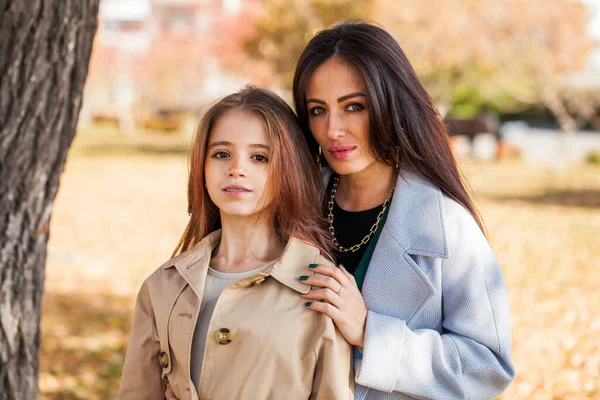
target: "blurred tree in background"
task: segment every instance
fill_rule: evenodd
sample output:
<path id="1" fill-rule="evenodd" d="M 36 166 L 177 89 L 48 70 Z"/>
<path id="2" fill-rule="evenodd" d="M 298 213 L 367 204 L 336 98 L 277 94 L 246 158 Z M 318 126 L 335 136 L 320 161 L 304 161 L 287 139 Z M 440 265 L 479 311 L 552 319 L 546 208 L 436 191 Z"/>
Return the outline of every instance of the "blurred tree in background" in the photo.
<path id="1" fill-rule="evenodd" d="M 223 46 L 232 49 L 223 59 L 225 66 L 252 76 L 254 82 L 260 85 L 279 86 L 285 89 L 290 89 L 296 63 L 303 49 L 313 35 L 322 29 L 340 20 L 363 18 L 369 14 L 372 2 L 364 0 L 263 0 L 254 2 L 252 7 L 248 7 L 249 11 L 240 17 L 227 38 L 229 46 Z"/>
<path id="2" fill-rule="evenodd" d="M 280 84 L 289 90 L 296 61 L 307 42 L 316 32 L 338 21 L 356 18 L 377 22 L 397 39 L 442 112 L 459 117 L 472 117 L 485 109 L 501 112 L 512 112 L 541 103 L 552 112 L 563 130 L 570 130 L 579 122 L 596 119 L 597 96 L 571 89 L 568 83 L 569 77 L 583 69 L 594 43 L 587 33 L 589 12 L 583 3 L 573 0 L 557 0 L 550 2 L 542 0 L 458 0 L 449 2 L 440 0 L 376 0 L 372 1 L 324 0 L 299 1 L 266 0 L 258 2 L 260 11 L 245 16 L 253 27 L 236 30 L 232 33 L 247 58 L 243 63 L 238 58 L 233 68 L 243 69 L 248 74 L 250 64 L 258 84 Z"/>
<path id="3" fill-rule="evenodd" d="M 45 271 L 46 253 L 51 212 L 69 147 L 73 139 L 82 102 L 82 91 L 87 73 L 93 39 L 97 26 L 98 0 L 40 0 L 33 2 L 2 0 L 0 6 L 0 155 L 0 399 L 16 399 L 31 400 L 37 398 L 38 380 L 38 353 L 40 342 L 40 313 Z"/>

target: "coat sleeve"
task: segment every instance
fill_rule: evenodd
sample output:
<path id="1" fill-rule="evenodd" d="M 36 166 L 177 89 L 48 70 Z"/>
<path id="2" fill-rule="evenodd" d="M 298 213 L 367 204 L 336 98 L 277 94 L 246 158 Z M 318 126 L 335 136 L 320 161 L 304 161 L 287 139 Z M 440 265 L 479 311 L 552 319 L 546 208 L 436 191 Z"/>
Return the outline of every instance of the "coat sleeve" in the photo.
<path id="1" fill-rule="evenodd" d="M 511 330 L 507 294 L 501 271 L 489 244 L 473 219 L 457 203 L 449 207 L 460 207 L 452 212 L 446 221 L 449 257 L 441 262 L 442 314 L 442 333 L 432 329 L 410 329 L 404 320 L 368 311 L 366 326 L 364 348 L 355 350 L 356 383 L 384 392 L 398 392 L 421 398 L 474 399 L 489 399 L 501 394 L 514 378 L 515 371 L 511 362 Z"/>
<path id="2" fill-rule="evenodd" d="M 166 388 L 161 379 L 161 369 L 158 359 L 160 348 L 156 326 L 148 290 L 147 283 L 144 283 L 138 294 L 133 319 L 132 327 L 124 364 L 118 396 L 119 400 L 138 399 L 163 400 Z"/>
<path id="3" fill-rule="evenodd" d="M 319 339 L 314 349 L 316 362 L 311 396 L 310 400 L 349 400 L 354 399 L 354 379 L 352 371 L 351 356 L 352 348 L 336 328 L 331 318 L 324 314 L 318 313 L 317 315 L 320 321 L 319 328 L 315 330 L 314 335 Z"/>

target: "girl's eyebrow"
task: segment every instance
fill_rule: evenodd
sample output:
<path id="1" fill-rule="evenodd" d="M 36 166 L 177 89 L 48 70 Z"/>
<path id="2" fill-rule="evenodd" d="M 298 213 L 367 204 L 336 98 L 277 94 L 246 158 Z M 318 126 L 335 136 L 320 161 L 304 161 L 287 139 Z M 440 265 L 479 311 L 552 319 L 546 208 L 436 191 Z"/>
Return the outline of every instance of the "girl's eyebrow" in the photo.
<path id="1" fill-rule="evenodd" d="M 219 146 L 232 146 L 234 145 L 230 142 L 226 141 L 218 141 L 211 143 L 208 147 L 208 149 Z M 260 148 L 268 150 L 270 149 L 270 147 L 266 145 L 262 144 L 250 144 L 249 147 L 256 148 Z"/>
<path id="2" fill-rule="evenodd" d="M 232 146 L 232 144 L 231 142 L 223 141 L 217 141 L 212 143 L 208 146 L 208 150 L 209 149 L 213 147 L 222 146 Z"/>
<path id="3" fill-rule="evenodd" d="M 260 148 L 268 150 L 270 149 L 270 147 L 266 145 L 262 144 L 253 144 L 249 145 L 249 147 L 258 148 Z"/>
<path id="4" fill-rule="evenodd" d="M 365 97 L 367 96 L 363 93 L 359 92 L 355 92 L 342 96 L 337 99 L 337 102 L 340 103 L 352 98 L 357 97 Z M 326 102 L 322 100 L 314 98 L 309 98 L 308 100 L 307 98 L 307 103 L 313 102 L 315 103 L 322 104 L 326 105 Z"/>

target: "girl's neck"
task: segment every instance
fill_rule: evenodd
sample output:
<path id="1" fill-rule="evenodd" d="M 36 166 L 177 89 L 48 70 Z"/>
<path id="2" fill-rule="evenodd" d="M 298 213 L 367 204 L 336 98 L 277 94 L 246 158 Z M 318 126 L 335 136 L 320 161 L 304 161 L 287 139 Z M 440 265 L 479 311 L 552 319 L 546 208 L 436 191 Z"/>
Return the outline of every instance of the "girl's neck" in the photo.
<path id="1" fill-rule="evenodd" d="M 371 209 L 383 204 L 388 197 L 396 184 L 397 176 L 397 170 L 393 167 L 379 162 L 375 162 L 361 171 L 353 174 L 340 176 L 336 196 L 336 203 L 343 209 L 349 211 L 359 211 Z"/>
<path id="2" fill-rule="evenodd" d="M 264 219 L 235 217 L 221 214 L 222 235 L 220 244 L 211 258 L 211 267 L 218 271 L 236 273 L 249 271 L 257 268 L 279 257 L 283 251 L 285 244 L 278 239 L 273 227 L 273 223 Z"/>

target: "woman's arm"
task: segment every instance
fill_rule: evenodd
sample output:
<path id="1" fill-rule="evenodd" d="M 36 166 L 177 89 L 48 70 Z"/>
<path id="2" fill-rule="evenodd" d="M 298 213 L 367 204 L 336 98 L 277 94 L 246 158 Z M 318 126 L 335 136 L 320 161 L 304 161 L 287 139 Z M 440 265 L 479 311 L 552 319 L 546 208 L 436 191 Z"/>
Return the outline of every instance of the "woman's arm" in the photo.
<path id="1" fill-rule="evenodd" d="M 118 399 L 150 399 L 163 400 L 165 391 L 161 378 L 161 369 L 158 359 L 160 348 L 156 326 L 146 282 L 144 283 L 137 296 L 131 332 L 126 354 L 118 397 Z"/>
<path id="2" fill-rule="evenodd" d="M 397 391 L 421 398 L 448 398 L 489 399 L 501 394 L 514 378 L 515 373 L 511 360 L 511 330 L 507 295 L 502 274 L 494 255 L 486 239 L 472 218 L 461 208 L 450 213 L 446 222 L 450 258 L 442 260 L 441 269 L 443 320 L 441 334 L 431 329 L 410 329 L 403 320 L 369 311 L 366 324 L 364 347 L 361 361 L 357 363 L 356 383 L 385 392 Z M 415 256 L 415 263 L 423 263 L 427 260 L 420 260 Z M 447 207 L 461 207 L 453 203 Z"/>
<path id="3" fill-rule="evenodd" d="M 303 297 L 323 301 L 313 303 L 310 308 L 325 313 L 331 317 L 347 340 L 356 346 L 356 383 L 379 391 L 404 393 L 420 398 L 452 398 L 489 399 L 501 393 L 514 378 L 515 372 L 511 362 L 511 331 L 507 295 L 502 274 L 490 246 L 476 223 L 461 206 L 453 202 L 446 207 L 454 208 L 446 221 L 449 250 L 449 259 L 441 260 L 442 304 L 443 309 L 442 334 L 432 329 L 410 329 L 403 320 L 369 310 L 356 299 L 356 292 L 347 273 L 340 277 L 339 269 L 321 265 L 314 269 L 316 273 L 304 282 L 319 287 Z M 341 296 L 334 294 L 342 286 L 352 289 L 344 289 Z M 416 263 L 426 262 L 417 256 L 411 256 Z M 389 293 L 389 302 L 395 301 L 394 294 Z"/>

